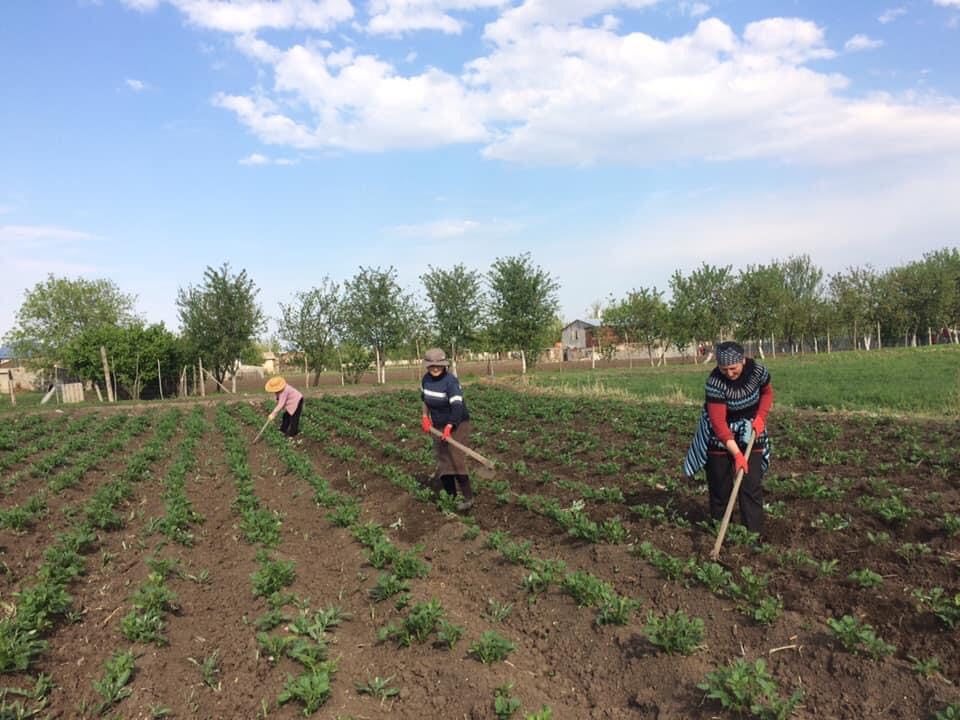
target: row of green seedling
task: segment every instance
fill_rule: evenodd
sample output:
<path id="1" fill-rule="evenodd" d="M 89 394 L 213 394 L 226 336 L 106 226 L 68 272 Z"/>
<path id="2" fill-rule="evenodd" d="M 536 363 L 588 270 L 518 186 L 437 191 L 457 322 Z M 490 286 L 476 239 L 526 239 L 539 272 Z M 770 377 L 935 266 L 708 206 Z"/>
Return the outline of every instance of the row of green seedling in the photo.
<path id="1" fill-rule="evenodd" d="M 72 600 L 67 592 L 69 584 L 86 570 L 83 554 L 93 549 L 97 543 L 96 530 L 100 527 L 111 528 L 123 521 L 112 511 L 133 492 L 122 471 L 119 478 L 100 487 L 85 504 L 65 509 L 65 514 L 74 522 L 69 530 L 61 534 L 43 553 L 44 560 L 37 571 L 34 584 L 23 587 L 15 595 L 16 604 L 13 615 L 0 621 L 0 673 L 26 671 L 46 648 L 46 637 L 60 621 L 72 614 Z"/>
<path id="2" fill-rule="evenodd" d="M 203 416 L 203 407 L 198 405 L 194 407 L 185 420 L 185 431 L 180 441 L 179 453 L 169 467 L 162 480 L 164 511 L 163 516 L 152 519 L 148 526 L 150 532 L 159 532 L 171 540 L 185 546 L 192 546 L 194 539 L 192 527 L 205 521 L 203 516 L 194 509 L 186 493 L 186 476 L 196 467 L 196 445 L 208 428 Z"/>

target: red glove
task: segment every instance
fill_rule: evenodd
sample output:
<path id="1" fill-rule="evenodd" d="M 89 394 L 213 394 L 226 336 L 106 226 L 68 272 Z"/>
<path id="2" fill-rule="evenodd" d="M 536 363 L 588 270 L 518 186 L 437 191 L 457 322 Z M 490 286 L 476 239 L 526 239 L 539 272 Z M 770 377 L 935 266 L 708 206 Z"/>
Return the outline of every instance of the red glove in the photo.
<path id="1" fill-rule="evenodd" d="M 422 415 L 421 423 L 422 429 L 424 433 L 429 433 L 432 427 L 432 423 L 430 417 L 427 415 Z"/>
<path id="2" fill-rule="evenodd" d="M 443 430 L 442 436 L 442 440 L 445 441 L 449 440 L 452 434 L 453 430 L 453 424 L 446 424 Z"/>
<path id="3" fill-rule="evenodd" d="M 758 415 L 752 421 L 752 427 L 755 434 L 757 436 L 761 435 L 764 431 L 766 426 L 764 418 Z"/>
<path id="4" fill-rule="evenodd" d="M 734 456 L 734 462 L 735 470 L 738 472 L 742 470 L 745 474 L 748 472 L 748 463 L 747 459 L 742 452 L 737 452 Z"/>

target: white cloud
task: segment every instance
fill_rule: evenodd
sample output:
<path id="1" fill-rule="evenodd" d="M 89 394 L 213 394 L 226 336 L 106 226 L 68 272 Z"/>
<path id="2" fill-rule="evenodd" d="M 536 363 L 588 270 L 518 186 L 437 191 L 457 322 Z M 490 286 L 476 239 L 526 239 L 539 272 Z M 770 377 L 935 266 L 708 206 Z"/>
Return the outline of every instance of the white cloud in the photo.
<path id="1" fill-rule="evenodd" d="M 232 33 L 248 33 L 263 29 L 295 29 L 328 30 L 353 17 L 353 8 L 349 0 L 241 0 L 235 3 L 228 0 L 165 0 L 185 15 L 190 23 L 203 28 Z M 153 11 L 163 0 L 120 0 L 126 5 L 140 11 Z"/>
<path id="2" fill-rule="evenodd" d="M 403 237 L 427 239 L 444 239 L 462 236 L 468 233 L 475 232 L 480 229 L 480 223 L 472 220 L 465 219 L 463 220 L 440 220 L 410 225 L 398 225 L 386 229 L 389 234 Z"/>
<path id="3" fill-rule="evenodd" d="M 706 3 L 687 0 L 681 0 L 680 7 L 681 12 L 692 17 L 699 17 L 707 14 L 710 10 L 710 6 Z"/>
<path id="4" fill-rule="evenodd" d="M 136 93 L 143 91 L 146 87 L 145 83 L 139 80 L 130 78 L 126 78 L 124 82 L 127 87 L 131 90 Z"/>
<path id="5" fill-rule="evenodd" d="M 158 7 L 160 3 L 160 0 L 120 0 L 123 4 L 137 11 L 144 12 L 152 11 Z"/>
<path id="6" fill-rule="evenodd" d="M 934 0 L 934 3 L 939 6 L 946 7 L 953 7 L 960 8 L 960 0 Z"/>
<path id="7" fill-rule="evenodd" d="M 768 18 L 747 24 L 741 35 L 717 18 L 704 19 L 685 35 L 661 39 L 641 32 L 620 32 L 616 22 L 593 23 L 612 7 L 643 8 L 657 0 L 528 0 L 503 11 L 483 32 L 489 51 L 465 64 L 460 74 L 433 67 L 407 74 L 396 66 L 351 44 L 339 49 L 324 39 L 283 48 L 249 34 L 236 37 L 236 45 L 272 73 L 272 82 L 247 95 L 219 93 L 212 103 L 230 111 L 263 143 L 300 149 L 369 151 L 436 147 L 465 143 L 479 144 L 487 157 L 526 163 L 582 165 L 608 162 L 650 164 L 674 161 L 767 158 L 782 162 L 838 164 L 920 153 L 960 152 L 960 103 L 954 98 L 932 95 L 857 95 L 847 78 L 823 64 L 836 56 L 820 26 L 801 18 Z M 879 41 L 856 35 L 845 45 L 848 51 L 875 47 Z M 425 7 L 429 2 L 411 2 L 403 7 Z M 447 0 L 442 8 L 456 7 L 455 0 Z"/>
<path id="8" fill-rule="evenodd" d="M 57 226 L 41 225 L 2 225 L 0 229 L 0 241 L 10 243 L 24 241 L 29 243 L 39 241 L 71 242 L 92 240 L 98 237 L 90 233 Z"/>
<path id="9" fill-rule="evenodd" d="M 246 165 L 264 165 L 270 162 L 269 158 L 261 154 L 253 153 L 239 160 L 239 164 Z"/>
<path id="10" fill-rule="evenodd" d="M 890 8 L 884 11 L 877 19 L 882 24 L 889 24 L 901 16 L 907 13 L 907 9 L 904 7 L 896 7 L 894 8 Z"/>
<path id="11" fill-rule="evenodd" d="M 418 30 L 433 30 L 448 34 L 461 34 L 465 26 L 464 21 L 456 19 L 450 12 L 457 11 L 462 12 L 490 8 L 498 8 L 509 4 L 509 0 L 371 0 L 369 6 L 370 20 L 366 29 L 373 34 L 382 34 L 395 35 Z"/>
<path id="12" fill-rule="evenodd" d="M 844 48 L 847 52 L 855 52 L 879 48 L 884 44 L 882 40 L 874 39 L 862 34 L 856 34 L 846 41 Z"/>
<path id="13" fill-rule="evenodd" d="M 256 166 L 269 165 L 290 166 L 298 164 L 300 160 L 282 157 L 280 158 L 274 158 L 258 153 L 251 153 L 251 154 L 239 160 L 239 164 L 249 166 Z"/>

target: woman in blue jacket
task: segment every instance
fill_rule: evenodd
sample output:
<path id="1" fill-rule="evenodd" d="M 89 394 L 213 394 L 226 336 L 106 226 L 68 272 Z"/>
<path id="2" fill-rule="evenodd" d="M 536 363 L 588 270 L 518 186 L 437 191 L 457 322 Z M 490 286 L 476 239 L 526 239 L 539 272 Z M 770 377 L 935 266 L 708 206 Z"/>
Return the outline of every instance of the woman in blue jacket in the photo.
<path id="1" fill-rule="evenodd" d="M 457 507 L 460 511 L 472 508 L 474 497 L 463 451 L 450 445 L 447 440 L 452 438 L 462 444 L 467 444 L 470 432 L 469 414 L 458 379 L 448 371 L 449 363 L 443 350 L 438 347 L 426 351 L 423 361 L 427 369 L 421 381 L 421 396 L 423 404 L 422 429 L 428 434 L 433 427 L 442 428 L 442 437 L 434 438 L 434 446 L 437 463 L 437 471 L 446 493 L 456 495 L 458 485 L 461 499 Z"/>

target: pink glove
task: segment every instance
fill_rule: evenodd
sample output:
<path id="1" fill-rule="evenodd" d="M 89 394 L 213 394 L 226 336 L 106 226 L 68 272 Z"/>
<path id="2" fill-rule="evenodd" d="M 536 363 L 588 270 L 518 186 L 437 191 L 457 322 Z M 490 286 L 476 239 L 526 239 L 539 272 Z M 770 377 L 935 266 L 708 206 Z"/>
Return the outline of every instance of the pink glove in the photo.
<path id="1" fill-rule="evenodd" d="M 453 430 L 453 424 L 446 424 L 443 430 L 442 436 L 442 440 L 445 441 L 449 440 L 452 434 Z"/>
<path id="2" fill-rule="evenodd" d="M 764 431 L 766 426 L 764 417 L 758 416 L 753 419 L 752 423 L 752 427 L 755 434 L 757 436 L 761 435 Z"/>
<path id="3" fill-rule="evenodd" d="M 742 452 L 737 452 L 734 456 L 734 460 L 735 470 L 739 472 L 741 470 L 746 474 L 748 471 L 748 462 L 746 458 Z"/>
<path id="4" fill-rule="evenodd" d="M 429 433 L 432 427 L 432 423 L 430 417 L 427 415 L 423 415 L 421 422 L 422 429 L 424 433 Z"/>

